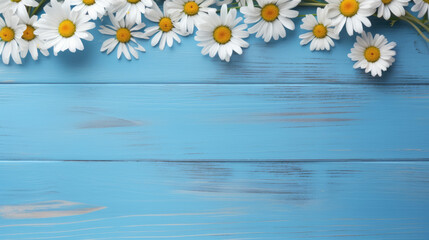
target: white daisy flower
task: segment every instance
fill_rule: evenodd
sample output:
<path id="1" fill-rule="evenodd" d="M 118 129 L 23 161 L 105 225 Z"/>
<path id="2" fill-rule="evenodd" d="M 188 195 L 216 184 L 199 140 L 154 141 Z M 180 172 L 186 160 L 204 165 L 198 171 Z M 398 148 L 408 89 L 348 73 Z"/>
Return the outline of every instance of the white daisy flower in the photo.
<path id="1" fill-rule="evenodd" d="M 80 11 L 84 14 L 88 14 L 91 18 L 92 20 L 96 20 L 98 18 L 102 18 L 106 13 L 106 9 L 110 8 L 111 3 L 110 0 L 70 0 L 71 5 L 74 6 L 73 11 Z"/>
<path id="2" fill-rule="evenodd" d="M 169 13 L 168 3 L 164 2 L 164 14 L 160 9 L 155 3 L 152 8 L 147 10 L 144 16 L 151 21 L 158 23 L 158 25 L 146 28 L 144 33 L 149 37 L 154 35 L 151 41 L 151 45 L 156 46 L 159 42 L 159 47 L 162 51 L 166 44 L 171 48 L 175 39 L 179 44 L 181 41 L 178 35 L 186 36 L 186 33 L 181 30 L 178 26 L 178 20 L 180 19 L 180 15 L 176 12 L 177 13 Z"/>
<path id="3" fill-rule="evenodd" d="M 19 44 L 21 48 L 21 58 L 25 58 L 29 51 L 34 61 L 38 59 L 38 51 L 40 51 L 44 56 L 48 56 L 49 54 L 48 50 L 45 48 L 45 44 L 34 32 L 36 28 L 35 26 L 34 26 L 38 19 L 39 18 L 35 15 L 30 18 L 26 13 L 24 17 L 20 19 L 21 23 L 25 24 L 26 28 L 22 35 L 21 39 L 18 40 Z"/>
<path id="4" fill-rule="evenodd" d="M 139 44 L 137 42 L 134 38 L 139 38 L 148 39 L 140 30 L 145 27 L 145 23 L 141 23 L 135 26 L 135 22 L 127 18 L 119 20 L 114 17 L 113 14 L 109 14 L 110 21 L 114 25 L 101 26 L 100 32 L 107 35 L 111 35 L 116 36 L 107 40 L 103 43 L 100 51 L 102 52 L 107 51 L 107 54 L 110 54 L 116 47 L 119 43 L 117 54 L 118 60 L 123 54 L 127 60 L 131 60 L 131 54 L 135 59 L 139 58 L 137 50 L 145 53 L 145 49 Z M 131 43 L 132 42 L 136 43 L 136 47 L 132 46 Z"/>
<path id="5" fill-rule="evenodd" d="M 12 13 L 17 15 L 22 18 L 26 13 L 27 15 L 27 11 L 26 7 L 36 7 L 38 6 L 38 2 L 34 0 L 0 0 L 0 13 L 4 13 L 12 9 Z"/>
<path id="6" fill-rule="evenodd" d="M 299 43 L 302 45 L 307 45 L 311 40 L 310 49 L 311 51 L 318 50 L 316 51 L 323 50 L 328 50 L 335 45 L 332 39 L 338 40 L 339 38 L 338 34 L 334 30 L 331 19 L 327 17 L 328 11 L 326 8 L 322 9 L 323 8 L 317 8 L 317 18 L 310 14 L 305 16 L 302 20 L 303 24 L 301 26 L 302 30 L 303 29 L 312 31 L 298 36 L 303 40 Z"/>
<path id="7" fill-rule="evenodd" d="M 371 23 L 368 18 L 368 17 L 374 14 L 379 4 L 376 0 L 325 0 L 329 3 L 327 6 L 329 10 L 329 18 L 333 19 L 332 26 L 336 26 L 335 30 L 338 34 L 343 28 L 345 24 L 348 35 L 352 36 L 354 32 L 361 33 L 363 32 L 363 24 L 367 27 L 371 27 Z"/>
<path id="8" fill-rule="evenodd" d="M 227 5 L 232 3 L 234 1 L 232 0 L 216 0 L 216 5 L 219 6 L 223 6 L 221 5 L 226 4 Z"/>
<path id="9" fill-rule="evenodd" d="M 410 0 L 378 0 L 380 5 L 379 4 L 377 16 L 379 18 L 383 17 L 385 20 L 389 20 L 391 16 L 391 13 L 398 17 L 404 16 L 406 12 L 404 7 L 407 6 Z"/>
<path id="10" fill-rule="evenodd" d="M 35 25 L 37 28 L 34 33 L 40 36 L 40 38 L 46 42 L 45 48 L 49 48 L 53 47 L 55 57 L 60 52 L 68 50 L 72 52 L 76 52 L 76 50 L 82 50 L 85 49 L 81 40 L 82 39 L 89 41 L 93 41 L 93 36 L 87 31 L 96 27 L 95 24 L 90 21 L 90 17 L 87 15 L 77 11 L 71 11 L 70 4 L 68 0 L 62 3 L 61 3 L 56 0 L 51 0 L 51 5 L 44 8 L 45 14 L 44 13 Z"/>
<path id="11" fill-rule="evenodd" d="M 114 0 L 112 3 L 111 7 L 109 10 L 110 13 L 116 13 L 116 18 L 121 19 L 125 17 L 130 18 L 130 21 L 140 24 L 142 21 L 142 14 L 146 14 L 145 13 L 148 7 L 152 7 L 152 5 L 157 5 L 151 0 Z"/>
<path id="12" fill-rule="evenodd" d="M 19 17 L 15 15 L 12 10 L 11 10 L 4 13 L 3 12 L 4 20 L 0 15 L 0 55 L 2 55 L 2 59 L 4 64 L 9 64 L 10 58 L 12 56 L 13 61 L 18 64 L 22 63 L 20 56 L 20 47 L 18 43 L 18 39 L 20 39 L 26 27 L 25 25 L 19 22 Z"/>
<path id="13" fill-rule="evenodd" d="M 237 5 L 241 7 L 242 6 L 246 6 L 246 1 L 248 0 L 216 0 L 216 5 L 219 6 L 223 6 L 221 5 L 225 4 L 227 5 L 232 3 L 235 2 L 236 2 Z"/>
<path id="14" fill-rule="evenodd" d="M 241 7 L 240 11 L 244 14 L 245 19 L 244 23 L 257 23 L 249 28 L 248 31 L 251 35 L 255 33 L 257 38 L 262 36 L 265 42 L 269 42 L 272 38 L 275 40 L 286 37 L 285 27 L 290 30 L 295 30 L 295 23 L 290 19 L 297 17 L 299 12 L 291 9 L 298 5 L 301 0 L 257 0 L 259 7 L 253 6 L 253 1 L 249 1 L 247 7 Z"/>
<path id="15" fill-rule="evenodd" d="M 373 77 L 378 76 L 382 77 L 382 71 L 386 71 L 392 64 L 395 60 L 394 55 L 395 57 L 396 53 L 393 49 L 396 45 L 395 41 L 388 43 L 387 39 L 382 35 L 377 34 L 373 37 L 371 33 L 367 33 L 363 32 L 361 37 L 358 36 L 356 40 L 357 41 L 348 56 L 352 61 L 358 61 L 352 66 L 356 69 L 357 68 L 365 69 L 366 73 L 370 72 Z"/>
<path id="16" fill-rule="evenodd" d="M 201 53 L 206 56 L 208 53 L 211 58 L 218 54 L 220 59 L 229 62 L 233 53 L 242 54 L 242 48 L 246 48 L 250 45 L 242 38 L 247 38 L 250 34 L 246 31 L 247 25 L 245 24 L 237 25 L 242 21 L 242 17 L 236 18 L 237 13 L 236 9 L 231 9 L 228 13 L 227 5 L 222 5 L 220 13 L 220 16 L 215 13 L 211 12 L 206 16 L 202 17 L 203 22 L 197 26 L 198 30 L 196 33 L 195 40 L 199 41 L 198 46 L 203 47 Z"/>
<path id="17" fill-rule="evenodd" d="M 427 13 L 429 19 L 429 0 L 413 0 L 415 4 L 411 9 L 412 11 L 417 12 L 418 12 L 418 17 L 421 18 Z"/>
<path id="18" fill-rule="evenodd" d="M 215 8 L 208 7 L 216 1 L 213 0 L 174 0 L 167 2 L 169 14 L 180 14 L 180 19 L 178 22 L 178 26 L 184 31 L 190 34 L 193 34 L 195 24 L 198 23 L 201 16 L 206 14 L 210 11 L 216 11 Z"/>

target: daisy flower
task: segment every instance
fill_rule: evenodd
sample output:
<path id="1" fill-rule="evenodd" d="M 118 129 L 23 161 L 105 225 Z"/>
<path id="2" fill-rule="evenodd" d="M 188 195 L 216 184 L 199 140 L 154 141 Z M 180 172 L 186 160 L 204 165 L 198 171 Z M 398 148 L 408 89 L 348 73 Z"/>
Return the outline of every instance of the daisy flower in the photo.
<path id="1" fill-rule="evenodd" d="M 247 38 L 250 34 L 246 31 L 247 25 L 245 24 L 237 25 L 242 21 L 242 17 L 236 18 L 237 13 L 236 9 L 231 9 L 228 13 L 227 5 L 222 5 L 220 13 L 220 16 L 213 12 L 208 13 L 208 15 L 202 17 L 203 23 L 197 26 L 198 30 L 196 33 L 195 40 L 199 41 L 198 46 L 203 47 L 201 53 L 205 55 L 209 54 L 210 57 L 214 57 L 217 53 L 220 59 L 229 62 L 234 50 L 238 54 L 242 54 L 242 48 L 246 48 L 250 45 L 242 38 Z"/>
<path id="2" fill-rule="evenodd" d="M 46 42 L 45 48 L 49 48 L 53 47 L 55 57 L 60 51 L 62 52 L 68 50 L 72 52 L 76 52 L 76 50 L 83 50 L 84 48 L 81 38 L 88 41 L 93 41 L 93 36 L 87 31 L 96 27 L 93 22 L 90 22 L 89 16 L 78 11 L 71 11 L 70 4 L 68 0 L 60 4 L 57 0 L 51 0 L 51 5 L 44 8 L 45 14 L 44 13 L 35 25 L 37 28 L 34 33 L 40 36 L 40 38 Z"/>
<path id="3" fill-rule="evenodd" d="M 28 13 L 26 7 L 36 7 L 38 6 L 38 2 L 34 0 L 0 0 L 0 13 L 4 13 L 10 10 L 12 10 L 12 14 L 16 14 L 20 17 L 24 17 L 23 16 Z"/>
<path id="4" fill-rule="evenodd" d="M 379 4 L 377 16 L 379 18 L 383 17 L 385 20 L 389 20 L 391 16 L 391 13 L 398 17 L 405 15 L 405 8 L 403 7 L 407 6 L 410 0 L 379 0 Z"/>
<path id="5" fill-rule="evenodd" d="M 48 56 L 49 54 L 48 50 L 45 48 L 45 44 L 34 32 L 36 28 L 35 26 L 34 26 L 38 19 L 39 18 L 35 15 L 30 18 L 27 13 L 21 20 L 21 23 L 25 24 L 26 28 L 22 35 L 21 39 L 17 40 L 21 48 L 21 58 L 25 58 L 27 55 L 29 51 L 31 55 L 34 61 L 38 59 L 38 51 L 40 51 L 44 56 Z"/>
<path id="6" fill-rule="evenodd" d="M 25 25 L 19 22 L 19 17 L 15 15 L 11 9 L 10 11 L 3 13 L 4 19 L 0 16 L 0 55 L 2 55 L 2 59 L 4 64 L 9 64 L 10 58 L 12 56 L 13 61 L 18 64 L 22 63 L 20 56 L 20 47 L 18 44 L 18 39 L 20 39 L 26 27 Z"/>
<path id="7" fill-rule="evenodd" d="M 362 24 L 367 27 L 371 27 L 371 23 L 368 18 L 368 17 L 374 14 L 379 4 L 376 0 L 325 0 L 329 3 L 327 6 L 329 10 L 329 18 L 333 19 L 332 25 L 336 26 L 335 30 L 338 34 L 343 28 L 345 24 L 348 35 L 352 36 L 354 32 L 361 33 L 363 32 L 363 28 Z"/>
<path id="8" fill-rule="evenodd" d="M 146 8 L 150 7 L 153 5 L 155 5 L 152 0 L 114 0 L 112 3 L 111 7 L 108 12 L 115 13 L 116 13 L 116 18 L 121 19 L 125 17 L 130 18 L 130 21 L 140 24 L 142 21 L 141 15 L 146 13 Z"/>
<path id="9" fill-rule="evenodd" d="M 156 4 L 153 5 L 153 8 L 146 10 L 145 17 L 151 21 L 158 23 L 158 25 L 150 27 L 145 29 L 145 34 L 150 37 L 154 35 L 151 41 L 151 46 L 156 46 L 159 42 L 159 47 L 162 51 L 166 44 L 171 48 L 175 39 L 179 44 L 181 41 L 178 35 L 187 35 L 179 28 L 177 23 L 180 17 L 179 13 L 169 13 L 168 3 L 164 2 L 164 14 Z"/>
<path id="10" fill-rule="evenodd" d="M 216 0 L 216 5 L 219 6 L 223 6 L 221 5 L 226 4 L 227 5 L 232 3 L 234 1 L 232 0 Z"/>
<path id="11" fill-rule="evenodd" d="M 139 44 L 137 42 L 134 38 L 141 38 L 148 39 L 140 30 L 145 27 L 145 23 L 141 23 L 135 26 L 135 22 L 127 18 L 119 20 L 114 17 L 113 14 L 109 14 L 110 21 L 114 25 L 101 26 L 100 32 L 107 35 L 111 35 L 116 36 L 107 40 L 103 43 L 100 51 L 102 52 L 107 51 L 107 54 L 110 54 L 116 47 L 119 43 L 117 54 L 118 60 L 123 54 L 127 60 L 131 60 L 131 54 L 135 59 L 139 58 L 137 50 L 145 53 L 145 49 Z M 132 46 L 131 43 L 132 42 L 136 43 L 136 47 Z"/>
<path id="12" fill-rule="evenodd" d="M 411 9 L 412 11 L 417 12 L 418 12 L 418 17 L 421 18 L 427 13 L 429 19 L 429 0 L 413 0 L 415 4 Z"/>
<path id="13" fill-rule="evenodd" d="M 299 43 L 302 45 L 307 45 L 311 40 L 310 49 L 311 51 L 318 50 L 316 51 L 323 50 L 330 50 L 330 47 L 335 45 L 332 39 L 339 39 L 338 34 L 334 30 L 331 19 L 328 18 L 327 13 L 328 13 L 327 9 L 317 8 L 317 18 L 310 14 L 305 16 L 302 20 L 303 24 L 301 26 L 302 29 L 308 30 L 312 31 L 298 36 L 303 40 Z"/>
<path id="14" fill-rule="evenodd" d="M 184 31 L 190 34 L 193 34 L 195 24 L 198 23 L 201 16 L 208 13 L 210 11 L 216 11 L 215 8 L 208 7 L 216 1 L 212 0 L 173 0 L 168 2 L 167 1 L 168 9 L 170 14 L 180 14 L 180 19 L 178 22 L 178 26 Z"/>
<path id="15" fill-rule="evenodd" d="M 227 5 L 232 3 L 235 2 L 241 7 L 242 6 L 246 6 L 246 1 L 248 0 L 216 0 L 216 5 L 219 6 L 223 6 L 221 5 L 225 4 Z"/>
<path id="16" fill-rule="evenodd" d="M 352 66 L 356 69 L 357 68 L 365 69 L 366 73 L 370 72 L 373 77 L 378 76 L 382 77 L 382 71 L 386 71 L 392 64 L 395 60 L 394 55 L 395 57 L 396 53 L 393 49 L 396 45 L 395 41 L 388 43 L 387 39 L 382 35 L 377 34 L 373 37 L 372 33 L 367 33 L 363 32 L 361 37 L 358 36 L 356 40 L 357 41 L 348 56 L 352 61 L 358 61 Z"/>
<path id="17" fill-rule="evenodd" d="M 272 38 L 275 40 L 286 37 L 285 27 L 290 30 L 295 30 L 295 24 L 291 19 L 298 16 L 299 12 L 291 9 L 300 4 L 300 0 L 257 0 L 259 7 L 255 7 L 252 1 L 249 1 L 247 7 L 241 7 L 240 11 L 244 14 L 245 19 L 244 23 L 257 23 L 249 28 L 248 31 L 251 35 L 255 33 L 257 38 L 262 36 L 265 42 L 269 42 Z"/>
<path id="18" fill-rule="evenodd" d="M 107 10 L 110 6 L 110 0 L 71 0 L 70 2 L 72 6 L 75 6 L 72 11 L 80 11 L 84 14 L 88 14 L 91 18 L 93 20 L 97 20 L 95 19 L 100 18 L 106 14 L 106 8 Z"/>

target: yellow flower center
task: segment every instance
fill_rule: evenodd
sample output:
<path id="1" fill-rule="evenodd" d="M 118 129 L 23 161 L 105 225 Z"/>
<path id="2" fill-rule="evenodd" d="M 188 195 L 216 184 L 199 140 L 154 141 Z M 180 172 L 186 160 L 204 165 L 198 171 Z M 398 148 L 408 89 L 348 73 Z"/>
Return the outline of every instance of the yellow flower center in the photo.
<path id="1" fill-rule="evenodd" d="M 124 43 L 128 43 L 130 41 L 131 37 L 131 33 L 129 29 L 125 28 L 121 28 L 117 30 L 116 37 L 119 42 Z"/>
<path id="2" fill-rule="evenodd" d="M 58 30 L 60 35 L 66 38 L 68 38 L 74 35 L 76 30 L 76 28 L 75 24 L 71 21 L 67 19 L 67 20 L 62 21 L 59 26 Z"/>
<path id="3" fill-rule="evenodd" d="M 170 18 L 166 17 L 163 17 L 159 22 L 159 28 L 164 32 L 168 32 L 173 28 L 173 24 Z"/>
<path id="4" fill-rule="evenodd" d="M 323 24 L 320 24 L 316 25 L 313 29 L 313 33 L 316 38 L 325 38 L 327 35 L 327 29 Z"/>
<path id="5" fill-rule="evenodd" d="M 380 57 L 380 52 L 379 48 L 372 46 L 365 49 L 364 56 L 367 61 L 372 63 L 378 61 Z"/>
<path id="6" fill-rule="evenodd" d="M 429 4 L 429 0 L 422 0 L 425 2 Z"/>
<path id="7" fill-rule="evenodd" d="M 276 20 L 279 15 L 279 7 L 274 4 L 268 4 L 264 6 L 261 11 L 261 16 L 264 20 L 268 22 L 272 22 L 272 21 Z"/>
<path id="8" fill-rule="evenodd" d="M 228 43 L 231 39 L 232 36 L 232 32 L 230 28 L 225 26 L 220 26 L 216 28 L 213 33 L 214 40 L 220 44 L 224 44 Z"/>
<path id="9" fill-rule="evenodd" d="M 358 13 L 359 7 L 359 2 L 356 1 L 358 0 L 343 0 L 340 5 L 340 10 L 341 14 L 347 17 L 351 17 Z"/>
<path id="10" fill-rule="evenodd" d="M 128 2 L 132 4 L 135 4 L 141 1 L 139 0 L 127 0 Z"/>
<path id="11" fill-rule="evenodd" d="M 391 0 L 382 0 L 382 3 L 386 5 L 391 3 L 393 1 Z"/>
<path id="12" fill-rule="evenodd" d="M 27 27 L 25 31 L 23 32 L 22 39 L 27 40 L 25 41 L 30 41 L 34 39 L 36 37 L 34 33 L 35 30 L 33 26 L 27 25 Z"/>
<path id="13" fill-rule="evenodd" d="M 82 0 L 82 1 L 84 4 L 89 6 L 95 4 L 95 0 Z"/>
<path id="14" fill-rule="evenodd" d="M 11 2 L 19 3 L 21 0 L 11 0 Z"/>
<path id="15" fill-rule="evenodd" d="M 184 6 L 184 10 L 185 14 L 192 16 L 195 15 L 199 12 L 199 8 L 198 4 L 193 1 L 189 1 L 191 2 L 187 2 Z"/>
<path id="16" fill-rule="evenodd" d="M 8 27 L 3 27 L 0 31 L 0 36 L 1 40 L 5 42 L 9 42 L 13 40 L 15 38 L 15 34 L 14 30 Z"/>

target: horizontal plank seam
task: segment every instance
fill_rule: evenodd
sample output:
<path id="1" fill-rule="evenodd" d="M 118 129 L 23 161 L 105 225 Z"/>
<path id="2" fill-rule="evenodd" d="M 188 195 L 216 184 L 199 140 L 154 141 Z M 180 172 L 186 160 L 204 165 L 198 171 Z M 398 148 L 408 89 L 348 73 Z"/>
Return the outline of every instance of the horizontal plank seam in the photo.
<path id="1" fill-rule="evenodd" d="M 306 162 L 310 163 L 321 162 L 361 162 L 429 162 L 429 158 L 389 158 L 385 159 L 379 158 L 375 158 L 373 159 L 369 158 L 367 159 L 199 159 L 191 160 L 181 159 L 177 160 L 147 159 L 125 160 L 74 160 L 70 159 L 60 160 L 42 160 L 20 159 L 0 159 L 0 163 L 21 162 L 42 162 L 46 163 L 51 162 L 188 162 L 197 163 L 199 162 L 204 163 L 211 162 L 234 163 L 244 163 L 263 162 L 267 163 L 270 162 L 274 163 L 283 162 L 300 162 L 304 163 Z"/>
<path id="2" fill-rule="evenodd" d="M 293 82 L 285 83 L 261 82 L 237 82 L 233 83 L 227 82 L 218 82 L 214 83 L 208 82 L 195 82 L 191 83 L 183 82 L 167 82 L 157 83 L 147 82 L 143 83 L 129 82 L 109 82 L 87 83 L 83 82 L 63 83 L 39 83 L 41 82 L 33 83 L 14 83 L 0 83 L 0 86 L 15 85 L 43 85 L 47 86 L 52 85 L 227 85 L 225 86 L 232 85 L 378 85 L 401 86 L 405 85 L 414 86 L 429 86 L 429 83 L 415 83 L 401 82 L 397 83 L 375 82 L 356 82 L 342 83 L 320 82 L 310 82 Z"/>

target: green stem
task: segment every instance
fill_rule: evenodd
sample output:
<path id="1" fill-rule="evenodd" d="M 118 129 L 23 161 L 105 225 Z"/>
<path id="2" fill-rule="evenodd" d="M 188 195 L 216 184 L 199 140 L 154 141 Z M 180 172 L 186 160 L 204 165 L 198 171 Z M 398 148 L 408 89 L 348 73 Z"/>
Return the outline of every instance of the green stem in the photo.
<path id="1" fill-rule="evenodd" d="M 38 6 L 34 9 L 30 16 L 30 17 L 36 14 L 37 14 L 41 7 L 45 4 L 47 0 L 41 0 L 41 1 Z"/>
<path id="2" fill-rule="evenodd" d="M 298 17 L 306 17 L 308 15 L 318 16 L 316 15 L 318 14 L 301 14 L 303 15 L 298 15 Z"/>
<path id="3" fill-rule="evenodd" d="M 429 26 L 427 26 L 423 23 L 422 23 L 420 19 L 417 18 L 413 15 L 408 12 L 406 12 L 406 14 L 405 18 L 407 18 L 411 21 L 415 22 L 416 23 L 422 27 L 428 32 L 429 32 Z"/>
<path id="4" fill-rule="evenodd" d="M 400 17 L 400 19 L 405 21 L 409 23 L 427 42 L 429 42 L 429 38 L 425 36 L 423 32 L 411 21 L 408 18 Z"/>
<path id="5" fill-rule="evenodd" d="M 317 3 L 303 2 L 301 3 L 297 6 L 301 6 L 314 7 L 324 7 L 328 4 L 319 2 Z"/>

